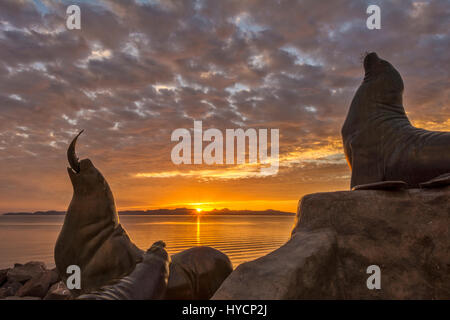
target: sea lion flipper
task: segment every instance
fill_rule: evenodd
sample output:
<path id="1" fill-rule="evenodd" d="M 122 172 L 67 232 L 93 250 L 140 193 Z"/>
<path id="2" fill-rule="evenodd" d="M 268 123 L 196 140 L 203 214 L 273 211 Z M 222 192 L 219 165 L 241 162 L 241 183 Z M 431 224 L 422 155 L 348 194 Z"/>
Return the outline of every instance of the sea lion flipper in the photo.
<path id="1" fill-rule="evenodd" d="M 409 186 L 406 182 L 402 181 L 381 181 L 379 182 L 371 183 L 353 186 L 352 190 L 394 190 L 405 189 Z"/>
<path id="2" fill-rule="evenodd" d="M 137 264 L 132 273 L 127 276 L 122 278 L 117 282 L 111 285 L 106 285 L 97 290 L 77 297 L 78 300 L 149 300 L 162 299 L 165 295 L 168 283 L 169 274 L 170 268 L 169 268 L 171 260 L 165 248 L 166 244 L 162 241 L 157 241 L 151 246 L 143 256 L 143 261 Z"/>
<path id="3" fill-rule="evenodd" d="M 450 185 L 450 173 L 445 173 L 447 174 L 440 175 L 437 177 L 425 182 L 421 183 L 420 182 L 420 187 L 423 188 L 437 188 L 446 186 Z"/>

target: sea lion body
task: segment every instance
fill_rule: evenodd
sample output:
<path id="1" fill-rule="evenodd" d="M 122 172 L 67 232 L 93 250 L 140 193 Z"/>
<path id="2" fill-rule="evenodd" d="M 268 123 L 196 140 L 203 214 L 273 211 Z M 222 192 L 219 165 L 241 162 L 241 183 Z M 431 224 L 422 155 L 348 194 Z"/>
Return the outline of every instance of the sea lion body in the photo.
<path id="1" fill-rule="evenodd" d="M 232 264 L 227 255 L 216 249 L 205 246 L 200 246 L 188 249 L 173 255 L 170 267 L 170 275 L 165 299 L 172 300 L 207 300 L 211 298 L 226 278 L 229 276 L 233 269 Z"/>
<path id="2" fill-rule="evenodd" d="M 73 197 L 67 211 L 63 226 L 56 243 L 54 254 L 56 266 L 64 282 L 68 275 L 65 271 L 69 265 L 76 265 L 80 267 L 81 273 L 81 290 L 73 290 L 77 293 L 90 292 L 110 283 L 114 280 L 121 278 L 132 272 L 138 262 L 142 260 L 143 252 L 134 245 L 125 231 L 120 224 L 112 192 L 106 180 L 88 158 L 79 162 L 79 172 L 68 167 L 68 173 L 74 189 Z"/>
<path id="3" fill-rule="evenodd" d="M 398 71 L 388 62 L 379 58 L 375 53 L 370 53 L 364 59 L 365 77 L 353 99 L 346 119 L 342 129 L 342 134 L 345 154 L 349 165 L 352 171 L 351 184 L 352 188 L 362 185 L 366 185 L 383 181 L 392 182 L 404 181 L 408 188 L 415 188 L 428 181 L 442 175 L 450 173 L 450 132 L 429 131 L 413 127 L 407 117 L 402 102 L 402 98 L 404 86 L 403 81 Z"/>

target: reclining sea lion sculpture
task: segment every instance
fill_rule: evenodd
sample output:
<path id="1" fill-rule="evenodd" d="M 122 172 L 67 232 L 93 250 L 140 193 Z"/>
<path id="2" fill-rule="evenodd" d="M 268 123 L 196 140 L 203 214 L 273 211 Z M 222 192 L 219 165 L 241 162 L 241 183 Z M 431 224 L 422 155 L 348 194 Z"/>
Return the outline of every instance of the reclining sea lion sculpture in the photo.
<path id="1" fill-rule="evenodd" d="M 388 62 L 379 58 L 375 52 L 366 55 L 364 61 L 365 77 L 353 99 L 342 130 L 343 144 L 347 161 L 352 171 L 351 182 L 351 188 L 355 190 L 368 189 L 390 189 L 444 186 L 450 184 L 450 132 L 429 131 L 413 127 L 407 117 L 402 103 L 403 81 L 398 71 Z"/>
<path id="2" fill-rule="evenodd" d="M 75 151 L 76 142 L 82 131 L 72 141 L 67 152 L 69 165 L 68 172 L 74 190 L 74 194 L 66 215 L 62 229 L 56 243 L 54 253 L 56 266 L 63 280 L 67 280 L 66 270 L 69 265 L 76 265 L 80 267 L 81 275 L 81 288 L 71 291 L 80 299 L 106 300 L 123 299 L 127 300 L 172 299 L 209 299 L 233 269 L 228 257 L 218 250 L 208 247 L 195 247 L 174 255 L 173 264 L 165 249 L 165 244 L 161 240 L 155 243 L 145 252 L 135 246 L 119 222 L 112 192 L 106 180 L 89 159 L 78 160 Z"/>
<path id="3" fill-rule="evenodd" d="M 233 270 L 232 264 L 228 257 L 220 251 L 210 247 L 204 246 L 200 246 L 191 248 L 175 254 L 171 257 L 170 276 L 165 299 L 174 300 L 206 300 L 211 298 L 223 282 Z"/>
<path id="4" fill-rule="evenodd" d="M 137 264 L 135 270 L 128 276 L 121 279 L 115 284 L 102 287 L 97 291 L 81 295 L 76 299 L 83 300 L 154 300 L 164 299 L 168 283 L 170 258 L 165 249 L 165 243 L 161 241 L 157 241 L 151 246 L 144 255 L 141 263 Z"/>

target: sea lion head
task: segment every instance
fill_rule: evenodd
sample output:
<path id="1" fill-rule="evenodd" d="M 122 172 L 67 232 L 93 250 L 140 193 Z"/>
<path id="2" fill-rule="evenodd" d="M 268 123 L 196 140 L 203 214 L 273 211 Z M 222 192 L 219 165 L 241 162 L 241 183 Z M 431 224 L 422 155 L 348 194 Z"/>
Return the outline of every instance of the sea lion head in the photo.
<path id="1" fill-rule="evenodd" d="M 371 96 L 370 98 L 377 102 L 395 106 L 400 106 L 403 110 L 402 103 L 402 97 L 404 86 L 400 73 L 387 61 L 380 58 L 374 51 L 365 55 L 364 62 L 363 61 L 365 75 L 363 84 L 366 86 L 367 91 Z"/>
<path id="2" fill-rule="evenodd" d="M 67 151 L 68 161 L 70 165 L 67 169 L 75 193 L 79 195 L 86 194 L 99 194 L 109 190 L 106 180 L 97 168 L 93 164 L 90 159 L 83 159 L 80 161 L 76 155 L 75 150 L 76 143 L 78 138 L 84 130 L 82 130 L 72 141 Z"/>

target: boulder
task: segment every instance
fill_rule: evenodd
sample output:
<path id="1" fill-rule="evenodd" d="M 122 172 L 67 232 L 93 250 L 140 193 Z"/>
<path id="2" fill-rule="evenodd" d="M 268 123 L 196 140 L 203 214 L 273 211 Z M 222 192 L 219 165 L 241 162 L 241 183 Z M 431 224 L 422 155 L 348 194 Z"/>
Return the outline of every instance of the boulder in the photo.
<path id="1" fill-rule="evenodd" d="M 311 194 L 303 197 L 299 204 L 296 223 L 292 233 L 293 238 L 299 233 L 309 232 L 323 228 L 333 229 L 337 236 L 338 278 L 339 297 L 350 299 L 450 299 L 450 187 L 436 189 L 412 189 L 387 191 L 375 190 L 348 191 Z M 367 281 L 370 275 L 366 269 L 372 265 L 376 265 L 380 268 L 381 289 L 368 290 Z M 307 245 L 299 243 L 300 250 L 308 250 Z"/>
<path id="2" fill-rule="evenodd" d="M 36 262 L 32 261 L 25 264 L 24 265 L 20 264 L 15 264 L 15 266 L 7 272 L 7 277 L 9 281 L 15 281 L 23 283 L 33 278 L 35 278 L 41 275 L 46 271 L 45 264 L 42 262 Z"/>
<path id="3" fill-rule="evenodd" d="M 17 291 L 21 288 L 22 284 L 19 282 L 12 280 L 8 280 L 0 289 L 0 298 L 6 298 L 4 297 L 12 296 L 16 295 Z"/>
<path id="4" fill-rule="evenodd" d="M 3 269 L 1 270 L 0 271 L 0 288 L 7 280 L 7 274 L 9 270 L 10 269 Z"/>
<path id="5" fill-rule="evenodd" d="M 51 270 L 47 270 L 42 274 L 37 276 L 29 280 L 17 291 L 16 295 L 20 297 L 26 296 L 30 296 L 42 298 L 46 295 L 49 288 L 53 283 L 57 281 L 57 277 L 55 277 L 55 272 Z"/>
<path id="6" fill-rule="evenodd" d="M 217 300 L 260 300 L 329 298 L 337 296 L 336 285 L 336 235 L 330 230 L 324 229 L 310 232 L 298 232 L 283 246 L 267 255 L 250 262 L 239 265 L 223 283 L 211 299 Z"/>
<path id="7" fill-rule="evenodd" d="M 72 298 L 72 295 L 70 291 L 66 286 L 63 281 L 59 281 L 51 286 L 48 292 L 44 298 L 44 300 L 68 300 Z"/>
<path id="8" fill-rule="evenodd" d="M 172 261 L 170 267 L 169 279 L 165 299 L 178 300 L 185 300 L 210 299 L 225 279 L 233 270 L 232 264 L 228 256 L 220 251 L 210 247 L 201 246 L 191 248 L 176 254 L 171 257 Z"/>
<path id="9" fill-rule="evenodd" d="M 22 297 L 16 296 L 10 296 L 8 297 L 7 297 L 3 300 L 41 300 L 41 299 L 37 297 L 27 296 Z"/>

